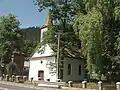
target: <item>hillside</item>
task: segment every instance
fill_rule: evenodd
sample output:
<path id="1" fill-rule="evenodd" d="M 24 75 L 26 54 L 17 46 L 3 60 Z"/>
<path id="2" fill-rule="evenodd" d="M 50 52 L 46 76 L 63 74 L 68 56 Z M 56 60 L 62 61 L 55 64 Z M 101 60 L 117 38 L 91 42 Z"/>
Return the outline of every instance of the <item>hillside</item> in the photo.
<path id="1" fill-rule="evenodd" d="M 24 40 L 37 41 L 39 42 L 40 40 L 40 32 L 41 34 L 40 30 L 41 31 L 39 27 L 31 27 L 27 28 L 24 28 L 22 29 L 23 33 L 23 38 Z"/>
<path id="2" fill-rule="evenodd" d="M 29 57 L 36 47 L 40 41 L 40 39 L 41 31 L 39 27 L 30 27 L 28 28 L 23 28 L 21 29 L 23 33 L 23 39 L 24 43 L 23 47 L 23 51 L 27 57 Z"/>

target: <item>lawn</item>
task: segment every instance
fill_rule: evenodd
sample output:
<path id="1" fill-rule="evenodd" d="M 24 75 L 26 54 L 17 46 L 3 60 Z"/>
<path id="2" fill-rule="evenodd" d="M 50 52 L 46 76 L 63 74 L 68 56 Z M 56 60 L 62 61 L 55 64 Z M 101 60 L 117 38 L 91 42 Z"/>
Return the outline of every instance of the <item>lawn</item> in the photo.
<path id="1" fill-rule="evenodd" d="M 116 85 L 114 84 L 107 83 L 103 83 L 104 90 L 116 90 Z M 87 83 L 87 88 L 92 89 L 98 89 L 98 84 L 96 83 Z M 82 88 L 82 83 L 73 83 L 73 87 L 78 88 Z M 65 84 L 65 86 L 68 86 L 68 84 Z"/>

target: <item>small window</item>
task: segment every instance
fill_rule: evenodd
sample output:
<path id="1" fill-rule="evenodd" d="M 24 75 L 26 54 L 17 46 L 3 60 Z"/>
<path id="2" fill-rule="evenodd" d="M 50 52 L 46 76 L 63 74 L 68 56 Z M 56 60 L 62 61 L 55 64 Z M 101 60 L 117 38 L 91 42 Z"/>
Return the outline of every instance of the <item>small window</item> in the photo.
<path id="1" fill-rule="evenodd" d="M 43 62 L 44 61 L 39 62 L 42 64 Z"/>
<path id="2" fill-rule="evenodd" d="M 68 75 L 71 75 L 71 66 L 72 65 L 68 64 Z"/>
<path id="3" fill-rule="evenodd" d="M 80 63 L 78 70 L 78 74 L 81 75 L 81 65 Z"/>

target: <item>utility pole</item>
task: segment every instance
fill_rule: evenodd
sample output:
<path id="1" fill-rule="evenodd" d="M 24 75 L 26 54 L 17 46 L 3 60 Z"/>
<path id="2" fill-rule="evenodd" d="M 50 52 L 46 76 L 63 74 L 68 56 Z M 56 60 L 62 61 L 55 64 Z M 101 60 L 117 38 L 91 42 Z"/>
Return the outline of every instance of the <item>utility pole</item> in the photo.
<path id="1" fill-rule="evenodd" d="M 57 79 L 59 79 L 59 61 L 60 49 L 60 33 L 58 33 L 58 40 L 57 53 Z"/>

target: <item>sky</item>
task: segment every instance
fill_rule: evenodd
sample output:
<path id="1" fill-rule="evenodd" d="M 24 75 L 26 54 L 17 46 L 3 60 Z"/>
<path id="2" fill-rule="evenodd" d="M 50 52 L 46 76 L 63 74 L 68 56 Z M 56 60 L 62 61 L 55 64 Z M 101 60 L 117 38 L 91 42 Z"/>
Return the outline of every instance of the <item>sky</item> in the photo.
<path id="1" fill-rule="evenodd" d="M 33 0 L 0 0 L 0 16 L 3 15 L 8 15 L 10 13 L 18 17 L 16 18 L 20 21 L 21 25 L 20 27 L 25 28 L 35 26 L 40 26 L 44 24 L 45 22 L 46 17 L 47 19 L 48 12 L 49 11 L 45 10 L 41 12 L 38 11 L 37 6 L 34 5 Z"/>

